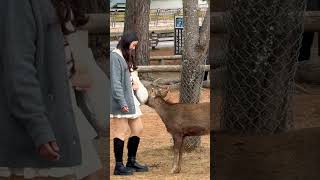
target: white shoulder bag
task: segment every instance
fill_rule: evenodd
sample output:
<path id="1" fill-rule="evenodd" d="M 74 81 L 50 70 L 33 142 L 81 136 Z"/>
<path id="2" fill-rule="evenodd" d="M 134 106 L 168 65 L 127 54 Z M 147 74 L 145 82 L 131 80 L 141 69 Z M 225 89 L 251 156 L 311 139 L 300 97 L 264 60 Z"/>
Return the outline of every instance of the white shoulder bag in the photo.
<path id="1" fill-rule="evenodd" d="M 138 76 L 138 72 L 137 71 L 133 71 L 131 74 L 133 79 L 136 83 L 138 83 L 139 88 L 135 92 L 135 94 L 137 98 L 141 104 L 145 104 L 147 102 L 148 98 L 148 92 L 147 90 L 140 80 Z"/>

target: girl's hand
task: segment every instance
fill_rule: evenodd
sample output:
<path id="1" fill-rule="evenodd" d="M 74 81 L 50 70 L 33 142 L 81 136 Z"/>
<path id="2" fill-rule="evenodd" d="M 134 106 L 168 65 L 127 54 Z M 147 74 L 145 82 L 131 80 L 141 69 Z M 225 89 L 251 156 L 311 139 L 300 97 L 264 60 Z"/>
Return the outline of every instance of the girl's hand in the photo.
<path id="1" fill-rule="evenodd" d="M 138 82 L 137 84 L 134 80 L 133 82 L 133 86 L 132 84 L 133 91 L 134 89 L 135 91 L 139 89 L 139 87 Z"/>
<path id="2" fill-rule="evenodd" d="M 60 159 L 59 148 L 56 142 L 57 141 L 51 141 L 53 142 L 49 142 L 40 146 L 38 152 L 43 159 L 44 157 L 44 159 L 53 161 L 58 160 Z"/>
<path id="3" fill-rule="evenodd" d="M 121 111 L 124 112 L 129 112 L 128 106 L 125 106 L 121 108 Z"/>

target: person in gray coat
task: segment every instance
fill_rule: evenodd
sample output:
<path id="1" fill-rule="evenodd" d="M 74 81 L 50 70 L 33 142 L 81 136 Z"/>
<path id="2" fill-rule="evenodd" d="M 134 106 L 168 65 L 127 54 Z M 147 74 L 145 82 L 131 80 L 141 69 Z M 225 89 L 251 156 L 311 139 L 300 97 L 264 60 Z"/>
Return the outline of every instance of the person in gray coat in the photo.
<path id="1" fill-rule="evenodd" d="M 133 92 L 139 88 L 138 84 L 130 73 L 137 69 L 133 53 L 138 43 L 138 39 L 136 33 L 132 32 L 129 32 L 124 34 L 118 44 L 116 49 L 111 52 L 110 58 L 111 96 L 111 105 L 110 116 L 114 122 L 115 126 L 115 136 L 113 140 L 114 144 L 114 151 L 116 163 L 114 171 L 114 175 L 132 175 L 134 171 L 140 172 L 144 172 L 148 171 L 148 167 L 140 164 L 136 161 L 136 155 L 140 140 L 139 137 L 143 129 L 142 122 L 140 118 L 142 114 L 139 106 L 140 104 Z M 123 150 L 126 133 L 129 129 L 132 131 L 128 140 L 128 160 L 125 168 L 123 164 Z"/>
<path id="2" fill-rule="evenodd" d="M 62 18 L 57 15 L 57 10 L 50 0 L 1 0 L 0 5 L 0 82 L 0 167 L 7 167 L 11 169 L 23 168 L 73 167 L 81 164 L 81 150 L 79 142 L 79 136 L 75 122 L 71 101 L 64 53 L 63 34 L 61 30 L 61 22 Z"/>

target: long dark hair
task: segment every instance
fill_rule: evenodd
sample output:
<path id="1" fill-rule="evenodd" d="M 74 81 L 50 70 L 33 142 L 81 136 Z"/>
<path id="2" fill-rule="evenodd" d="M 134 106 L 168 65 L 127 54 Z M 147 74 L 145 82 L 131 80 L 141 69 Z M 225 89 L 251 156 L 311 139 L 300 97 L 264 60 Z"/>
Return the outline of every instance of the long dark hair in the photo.
<path id="1" fill-rule="evenodd" d="M 129 48 L 130 44 L 134 41 L 138 41 L 138 38 L 136 33 L 134 32 L 126 32 L 121 38 L 117 46 L 117 48 L 121 50 L 122 54 L 126 61 L 128 65 L 128 68 L 130 72 L 137 69 L 137 65 L 135 59 L 135 50 L 130 50 Z"/>
<path id="2" fill-rule="evenodd" d="M 65 34 L 69 34 L 73 32 L 73 31 L 67 28 L 66 25 L 67 22 L 71 21 L 72 24 L 76 27 L 82 26 L 83 25 L 87 23 L 89 19 L 85 14 L 83 7 L 81 7 L 80 0 L 51 0 L 54 7 L 55 7 L 61 26 L 62 32 Z M 72 20 L 71 11 L 73 14 L 73 18 Z"/>

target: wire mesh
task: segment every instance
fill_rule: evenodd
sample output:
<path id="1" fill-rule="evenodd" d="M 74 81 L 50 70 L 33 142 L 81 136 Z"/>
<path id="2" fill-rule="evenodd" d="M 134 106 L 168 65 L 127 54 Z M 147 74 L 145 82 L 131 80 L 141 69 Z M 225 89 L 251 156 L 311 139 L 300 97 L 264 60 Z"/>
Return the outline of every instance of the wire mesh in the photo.
<path id="1" fill-rule="evenodd" d="M 285 131 L 293 126 L 291 103 L 294 85 L 294 76 L 302 37 L 303 27 L 303 19 L 305 7 L 305 0 L 230 0 L 228 3 L 228 9 L 225 20 L 228 33 L 227 51 L 225 59 L 225 70 L 222 76 L 222 102 L 219 110 L 216 106 L 216 120 L 220 120 L 221 129 L 233 132 L 244 134 L 270 134 Z M 218 96 L 216 96 L 217 103 L 221 102 Z"/>
<path id="2" fill-rule="evenodd" d="M 198 103 L 200 98 L 204 75 L 205 69 L 205 65 L 207 60 L 207 56 L 204 56 L 199 59 L 191 60 L 190 60 L 183 58 L 182 62 L 181 81 L 181 90 L 180 101 L 183 103 Z"/>
<path id="3" fill-rule="evenodd" d="M 185 103 L 198 103 L 200 99 L 201 91 L 203 83 L 205 69 L 205 65 L 207 60 L 207 55 L 204 55 L 198 59 L 194 59 L 192 60 L 184 58 L 182 62 L 181 81 L 180 102 Z M 201 137 L 199 136 L 189 136 L 184 139 L 184 141 L 183 146 L 185 151 L 189 152 L 200 146 L 201 142 Z"/>

